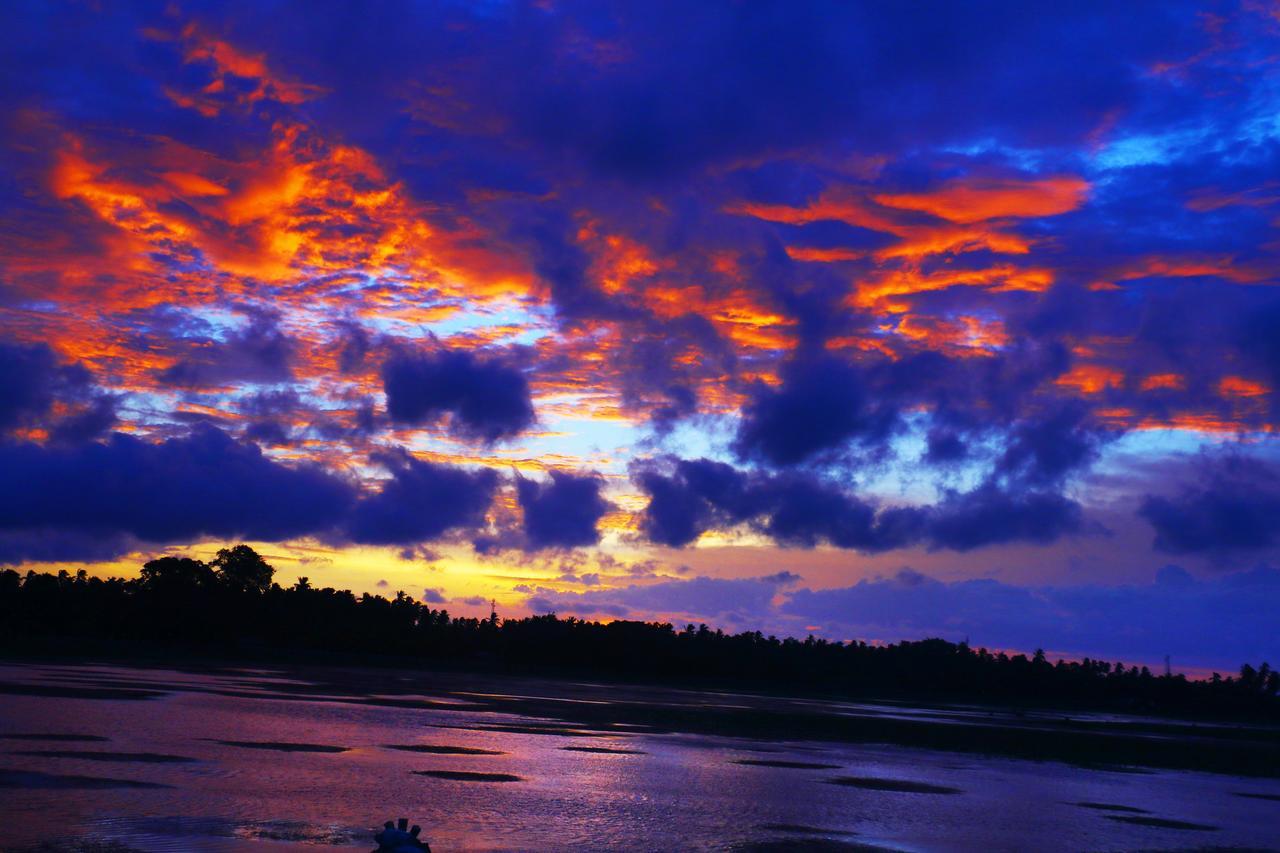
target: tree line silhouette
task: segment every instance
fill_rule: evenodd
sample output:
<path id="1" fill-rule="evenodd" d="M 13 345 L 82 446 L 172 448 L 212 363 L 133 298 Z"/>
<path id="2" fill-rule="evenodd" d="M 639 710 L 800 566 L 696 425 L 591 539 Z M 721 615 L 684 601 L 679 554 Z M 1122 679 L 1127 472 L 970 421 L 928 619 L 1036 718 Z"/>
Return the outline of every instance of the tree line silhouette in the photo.
<path id="1" fill-rule="evenodd" d="M 1280 671 L 1245 664 L 1237 675 L 1192 682 L 1182 675 L 1154 675 L 1148 668 L 1090 659 L 1050 662 L 1043 653 L 1013 655 L 934 639 L 885 645 L 765 636 L 759 631 L 728 634 L 705 626 L 625 621 L 602 623 L 548 614 L 515 619 L 456 617 L 397 592 L 393 598 L 313 586 L 305 576 L 287 588 L 273 582 L 274 569 L 251 547 L 241 545 L 220 551 L 212 562 L 169 556 L 147 562 L 136 579 L 90 577 L 86 574 L 0 571 L 0 644 L 11 653 L 48 651 L 186 654 L 232 658 L 320 652 L 368 662 L 409 658 L 427 665 L 548 675 L 583 674 L 683 685 L 733 685 L 847 696 L 891 695 L 1102 708 L 1176 714 L 1280 717 Z"/>

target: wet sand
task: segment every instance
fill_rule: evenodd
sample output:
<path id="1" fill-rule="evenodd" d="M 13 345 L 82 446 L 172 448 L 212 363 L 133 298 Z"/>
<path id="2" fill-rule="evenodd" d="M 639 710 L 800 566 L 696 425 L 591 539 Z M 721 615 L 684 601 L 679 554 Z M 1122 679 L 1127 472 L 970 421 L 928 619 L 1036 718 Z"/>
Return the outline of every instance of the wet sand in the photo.
<path id="1" fill-rule="evenodd" d="M 294 668 L 38 666 L 0 664 L 7 699 L 0 705 L 0 783 L 11 819 L 0 824 L 0 850 L 22 850 L 50 839 L 47 815 L 59 814 L 57 849 L 267 851 L 300 844 L 367 850 L 381 821 L 404 813 L 423 825 L 436 849 L 947 850 L 951 849 L 1150 850 L 1196 847 L 1268 849 L 1280 794 L 1274 757 L 1280 732 L 1259 726 L 1217 726 L 1123 716 L 1010 712 L 995 708 L 855 702 L 412 672 Z M 1093 753 L 1072 752 L 1064 743 L 1094 745 Z"/>

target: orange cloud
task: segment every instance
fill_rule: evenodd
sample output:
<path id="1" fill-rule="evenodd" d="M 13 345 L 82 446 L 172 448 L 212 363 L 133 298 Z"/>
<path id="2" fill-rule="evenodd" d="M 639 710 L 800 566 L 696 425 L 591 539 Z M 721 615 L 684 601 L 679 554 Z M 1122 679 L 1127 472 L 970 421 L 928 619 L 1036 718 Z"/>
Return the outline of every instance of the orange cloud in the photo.
<path id="1" fill-rule="evenodd" d="M 1177 390 L 1183 390 L 1186 386 L 1185 378 L 1178 374 L 1172 373 L 1152 374 L 1143 379 L 1140 385 L 1141 391 L 1148 391 L 1164 389 Z"/>
<path id="2" fill-rule="evenodd" d="M 949 270 L 925 274 L 912 269 L 888 270 L 855 285 L 855 290 L 850 299 L 854 306 L 863 308 L 875 306 L 887 298 L 946 289 L 957 286 L 981 286 L 997 292 L 1019 290 L 1038 292 L 1046 290 L 1052 285 L 1054 278 L 1050 270 L 1041 268 L 1023 269 L 1007 263 L 986 268 L 969 270 Z"/>
<path id="3" fill-rule="evenodd" d="M 989 355 L 1008 344 L 1009 339 L 1002 322 L 964 314 L 954 320 L 916 316 L 904 316 L 897 325 L 898 334 L 926 348 L 957 357 L 965 357 Z"/>
<path id="4" fill-rule="evenodd" d="M 166 95 L 179 106 L 195 110 L 208 117 L 215 116 L 227 106 L 246 107 L 267 99 L 292 106 L 325 95 L 325 88 L 286 79 L 270 70 L 264 54 L 250 54 L 212 35 L 194 22 L 186 25 L 177 36 L 150 28 L 143 33 L 153 40 L 182 41 L 184 61 L 188 64 L 202 63 L 211 66 L 209 81 L 196 91 L 182 91 L 172 87 L 165 89 Z M 227 85 L 230 77 L 256 82 L 254 88 L 247 90 L 240 86 Z"/>
<path id="5" fill-rule="evenodd" d="M 1236 376 L 1228 376 L 1221 379 L 1218 385 L 1219 393 L 1227 397 L 1242 397 L 1246 398 L 1262 396 L 1271 393 L 1271 388 L 1263 383 Z"/>
<path id="6" fill-rule="evenodd" d="M 1241 284 L 1250 284 L 1275 279 L 1277 275 L 1274 265 L 1243 263 L 1228 255 L 1209 256 L 1205 255 L 1189 255 L 1168 257 L 1151 255 L 1120 267 L 1112 273 L 1111 278 L 1116 281 L 1125 281 L 1156 277 L 1217 277 Z"/>
<path id="7" fill-rule="evenodd" d="M 1066 387 L 1071 387 L 1084 394 L 1094 394 L 1099 393 L 1109 388 L 1117 388 L 1122 386 L 1124 381 L 1124 374 L 1118 370 L 1095 364 L 1083 364 L 1075 367 L 1070 371 L 1057 379 L 1056 384 Z"/>
<path id="8" fill-rule="evenodd" d="M 1077 177 L 1064 175 L 1030 180 L 957 179 L 932 192 L 874 195 L 873 200 L 884 206 L 924 212 L 952 222 L 967 224 L 998 218 L 1033 218 L 1057 215 L 1076 209 L 1084 202 L 1090 187 L 1089 182 Z"/>
<path id="9" fill-rule="evenodd" d="M 869 199 L 856 188 L 836 186 L 803 207 L 741 203 L 727 206 L 727 212 L 785 224 L 800 225 L 821 221 L 836 221 L 898 237 L 899 241 L 871 252 L 875 260 L 918 259 L 939 254 L 958 254 L 983 250 L 1001 254 L 1027 254 L 1033 243 L 1025 237 L 1002 230 L 999 223 L 980 223 L 980 219 L 949 224 L 922 224 L 896 209 L 878 203 L 883 198 L 906 198 L 906 196 L 879 196 Z M 787 253 L 795 260 L 823 262 L 855 259 L 861 253 L 847 249 L 811 249 L 790 246 Z"/>

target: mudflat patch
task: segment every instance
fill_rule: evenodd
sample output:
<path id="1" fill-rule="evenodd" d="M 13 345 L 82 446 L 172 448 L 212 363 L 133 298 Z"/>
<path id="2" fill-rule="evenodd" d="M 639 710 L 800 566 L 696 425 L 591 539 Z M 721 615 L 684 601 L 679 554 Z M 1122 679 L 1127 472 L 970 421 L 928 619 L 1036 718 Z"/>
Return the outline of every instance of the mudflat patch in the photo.
<path id="1" fill-rule="evenodd" d="M 494 750 L 461 746 L 426 744 L 408 744 L 400 745 L 390 744 L 383 747 L 394 750 L 428 754 L 463 755 L 501 755 L 506 754 L 499 750 Z"/>
<path id="2" fill-rule="evenodd" d="M 8 753 L 16 755 L 112 762 L 161 763 L 193 763 L 199 760 L 190 757 L 158 753 L 138 752 L 139 753 L 80 750 L 15 750 Z"/>
<path id="3" fill-rule="evenodd" d="M 1109 820 L 1144 826 L 1168 829 L 1190 831 L 1217 831 L 1219 827 L 1177 820 L 1148 816 L 1110 815 L 1105 815 Z"/>
<path id="4" fill-rule="evenodd" d="M 783 760 L 751 759 L 741 759 L 731 762 L 738 765 L 790 769 L 812 769 L 816 770 L 831 769 L 839 769 L 841 765 L 833 764 Z"/>
<path id="5" fill-rule="evenodd" d="M 1138 775 L 1152 775 L 1155 771 L 1144 768 L 1130 765 L 1124 765 L 1089 762 L 1071 762 L 1072 766 L 1082 769 L 1097 771 Z"/>
<path id="6" fill-rule="evenodd" d="M 1130 806 L 1124 805 L 1093 802 L 1078 802 L 1073 805 L 1083 808 L 1106 811 L 1110 811 L 1137 814 L 1149 814 L 1148 810 Z"/>
<path id="7" fill-rule="evenodd" d="M 460 726 L 439 725 L 440 728 L 453 728 L 477 731 L 569 737 L 616 737 L 617 733 L 593 731 L 564 726 L 523 725 L 509 724 L 492 724 L 490 725 Z"/>
<path id="8" fill-rule="evenodd" d="M 789 838 L 784 840 L 756 841 L 736 845 L 730 849 L 744 853 L 895 853 L 892 849 L 849 841 L 821 838 Z"/>
<path id="9" fill-rule="evenodd" d="M 148 700 L 166 696 L 165 692 L 150 690 L 138 690 L 104 687 L 89 687 L 54 685 L 36 685 L 6 682 L 0 682 L 0 694 L 21 695 L 42 697 L 115 700 Z"/>
<path id="10" fill-rule="evenodd" d="M 832 784 L 869 790 L 904 793 L 937 794 L 956 794 L 963 793 L 960 789 L 908 780 L 892 779 L 873 777 L 836 777 L 825 781 Z"/>
<path id="11" fill-rule="evenodd" d="M 350 751 L 349 747 L 318 744 L 287 742 L 218 740 L 216 738 L 213 742 L 226 746 L 243 748 L 292 752 L 339 753 Z"/>
<path id="12" fill-rule="evenodd" d="M 74 838 L 42 842 L 32 846 L 12 848 L 6 848 L 9 853 L 146 853 L 141 850 L 113 840 L 101 840 L 81 838 Z"/>
<path id="13" fill-rule="evenodd" d="M 426 770 L 422 771 L 411 771 L 416 775 L 455 781 L 476 782 L 516 782 L 523 781 L 522 777 L 511 774 L 445 770 Z"/>
<path id="14" fill-rule="evenodd" d="M 6 733 L 0 735 L 0 740 L 44 741 L 49 742 L 108 742 L 109 738 L 96 735 L 69 733 Z"/>
<path id="15" fill-rule="evenodd" d="M 635 750 L 619 748 L 592 746 L 565 746 L 560 748 L 560 750 L 586 753 L 605 754 L 642 755 L 647 753 L 641 750 Z"/>
<path id="16" fill-rule="evenodd" d="M 768 823 L 759 825 L 759 829 L 772 832 L 823 836 L 830 835 L 854 835 L 853 831 L 821 828 L 798 824 L 784 823 Z"/>
<path id="17" fill-rule="evenodd" d="M 21 789 L 60 789 L 64 790 L 117 789 L 158 789 L 171 787 L 163 784 L 142 781 L 75 775 L 50 774 L 31 771 L 0 770 L 0 788 Z"/>

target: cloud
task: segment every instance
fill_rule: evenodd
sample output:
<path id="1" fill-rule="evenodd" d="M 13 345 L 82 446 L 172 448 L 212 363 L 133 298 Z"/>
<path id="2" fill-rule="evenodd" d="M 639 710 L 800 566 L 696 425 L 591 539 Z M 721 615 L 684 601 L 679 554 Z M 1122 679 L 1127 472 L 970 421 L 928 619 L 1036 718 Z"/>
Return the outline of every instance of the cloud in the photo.
<path id="1" fill-rule="evenodd" d="M 535 418 L 527 381 L 520 370 L 496 359 L 483 360 L 463 351 L 441 351 L 437 353 L 412 354 L 404 352 L 393 354 L 384 364 L 382 374 L 389 418 L 397 424 L 416 425 L 432 423 L 448 413 L 448 431 L 456 437 L 490 443 L 517 435 L 531 425 Z"/>
<path id="2" fill-rule="evenodd" d="M 274 541 L 325 531 L 341 519 L 355 496 L 349 483 L 309 464 L 285 465 L 266 458 L 256 446 L 238 443 L 215 427 L 201 426 L 187 436 L 152 444 L 128 435 L 113 433 L 106 442 L 67 447 L 30 444 L 0 444 L 0 466 L 7 474 L 0 482 L 0 530 L 70 536 L 73 542 L 100 535 L 104 542 L 123 542 L 122 536 L 153 543 L 194 541 L 206 536 Z"/>
<path id="3" fill-rule="evenodd" d="M 444 603 L 448 600 L 443 593 L 437 588 L 424 588 L 421 599 L 424 603 L 433 604 L 439 604 Z"/>
<path id="4" fill-rule="evenodd" d="M 937 506 L 929 523 L 929 546 L 934 549 L 950 549 L 962 552 L 990 545 L 1021 541 L 1046 545 L 1066 535 L 1078 533 L 1084 530 L 1083 512 L 1079 503 L 1052 492 L 1033 492 L 1009 493 L 989 483 L 969 492 L 949 495 Z"/>
<path id="5" fill-rule="evenodd" d="M 899 413 L 894 405 L 869 387 L 863 372 L 852 364 L 829 357 L 789 362 L 781 372 L 782 386 L 778 389 L 760 386 L 743 410 L 735 447 L 740 457 L 761 459 L 769 464 L 783 466 L 802 462 L 821 452 L 838 449 L 851 440 L 867 443 L 882 443 L 898 424 Z"/>
<path id="6" fill-rule="evenodd" d="M 1269 460 L 1239 455 L 1203 459 L 1197 472 L 1200 482 L 1184 486 L 1180 493 L 1172 496 L 1146 495 L 1138 512 L 1156 531 L 1154 548 L 1171 553 L 1206 553 L 1222 556 L 1280 547 L 1280 468 Z"/>
<path id="7" fill-rule="evenodd" d="M 744 523 L 783 546 L 811 548 L 822 543 L 872 553 L 923 544 L 930 548 L 964 551 L 995 544 L 1022 541 L 1044 544 L 1085 529 L 1082 508 L 1075 502 L 1052 491 L 1005 487 L 989 481 L 967 492 L 950 492 L 935 506 L 881 507 L 811 473 L 766 474 L 739 470 L 727 464 L 705 459 L 667 460 L 636 467 L 632 479 L 650 498 L 640 520 L 641 531 L 652 541 L 677 548 L 689 544 L 707 530 L 730 528 Z"/>
<path id="8" fill-rule="evenodd" d="M 50 429 L 50 438 L 54 443 L 77 444 L 96 439 L 104 435 L 118 423 L 117 402 L 116 398 L 104 394 L 92 398 L 53 423 Z"/>
<path id="9" fill-rule="evenodd" d="M 61 443 L 74 443 L 98 437 L 116 423 L 116 398 L 98 391 L 89 372 L 83 365 L 63 363 L 48 345 L 41 343 L 28 345 L 0 341 L 0 432 L 21 428 L 42 428 L 48 430 L 52 439 Z"/>
<path id="10" fill-rule="evenodd" d="M 1097 458 L 1100 447 L 1106 439 L 1117 435 L 1115 430 L 1104 430 L 1094 421 L 1089 407 L 1078 401 L 1070 400 L 1056 403 L 1050 410 L 1013 423 L 1007 435 L 1004 451 L 994 468 L 999 477 L 1041 488 L 1060 484 L 1066 476 L 1084 467 Z"/>
<path id="11" fill-rule="evenodd" d="M 390 477 L 382 482 L 377 491 L 362 498 L 356 503 L 344 525 L 345 536 L 357 544 L 388 545 L 412 544 L 436 539 L 452 531 L 476 527 L 482 524 L 498 484 L 497 473 L 487 468 L 472 471 L 417 459 L 402 451 L 388 452 L 377 455 L 376 460 L 390 472 Z"/>
<path id="12" fill-rule="evenodd" d="M 1064 653 L 1154 661 L 1169 653 L 1181 665 L 1235 667 L 1243 660 L 1273 660 L 1280 654 L 1271 614 L 1280 595 L 1280 570 L 1265 566 L 1200 582 L 1176 566 L 1163 568 L 1154 584 L 1110 586 L 1090 585 L 1053 587 L 1017 586 L 989 579 L 942 582 L 906 569 L 893 577 L 865 580 L 845 588 L 794 591 L 779 609 L 780 614 L 821 628 L 823 635 L 886 640 L 938 636 L 955 641 L 968 637 L 974 645 L 1022 650 L 1040 647 Z"/>
<path id="13" fill-rule="evenodd" d="M 0 530 L 0 565 L 19 565 L 25 562 L 96 562 L 116 559 L 138 548 L 138 540 L 124 532 L 106 532 L 96 529 L 78 530 L 60 526 L 48 526 L 16 530 Z"/>
<path id="14" fill-rule="evenodd" d="M 69 376 L 58 364 L 53 352 L 45 345 L 26 346 L 0 342 L 0 428 L 8 429 L 32 422 L 46 414 L 52 406 L 57 386 L 76 381 L 75 375 Z"/>
<path id="15" fill-rule="evenodd" d="M 178 338 L 172 342 L 179 350 L 189 352 L 173 364 L 158 372 L 157 379 L 164 384 L 189 388 L 245 382 L 260 383 L 288 382 L 293 377 L 292 366 L 296 345 L 279 327 L 279 315 L 272 311 L 244 308 L 249 321 L 243 328 L 233 330 L 222 339 Z"/>
<path id="16" fill-rule="evenodd" d="M 730 579 L 699 577 L 688 580 L 671 580 L 645 585 L 633 585 L 612 589 L 593 589 L 580 592 L 555 592 L 543 589 L 528 598 L 527 605 L 536 613 L 547 612 L 608 615 L 616 617 L 669 618 L 681 615 L 694 615 L 698 618 L 742 620 L 765 615 L 770 611 L 774 597 L 781 588 L 795 582 L 797 576 L 784 572 L 766 577 Z"/>
<path id="17" fill-rule="evenodd" d="M 1244 661 L 1276 660 L 1280 652 L 1273 626 L 1274 605 L 1280 598 L 1280 569 L 1263 566 L 1202 581 L 1176 566 L 1165 566 L 1152 583 L 1124 585 L 1019 586 L 988 578 L 943 582 L 906 567 L 891 576 L 866 579 L 847 587 L 822 589 L 792 588 L 800 579 L 791 574 L 731 580 L 705 577 L 578 592 L 535 591 L 526 602 L 533 611 L 625 618 L 663 618 L 725 626 L 762 627 L 785 637 L 814 633 L 831 639 L 891 642 L 936 637 L 992 648 L 1028 650 L 1041 647 L 1059 654 L 1155 663 L 1168 653 L 1176 666 L 1219 666 L 1229 671 Z"/>
<path id="18" fill-rule="evenodd" d="M 601 494 L 601 478 L 596 474 L 576 475 L 552 471 L 549 483 L 540 483 L 522 477 L 517 480 L 517 497 L 523 513 L 523 528 L 532 548 L 585 546 L 597 543 L 600 539 L 596 524 L 610 506 Z"/>
<path id="19" fill-rule="evenodd" d="M 359 535 L 421 555 L 419 538 L 472 539 L 499 561 L 528 558 L 518 550 L 595 541 L 598 502 L 539 474 L 522 515 L 477 469 L 601 469 L 607 498 L 628 461 L 666 452 L 732 461 L 728 468 L 637 465 L 643 508 L 608 518 L 673 547 L 737 526 L 780 546 L 969 551 L 1006 542 L 1041 544 L 1130 521 L 1128 495 L 1145 495 L 1158 546 L 1235 568 L 1273 548 L 1256 510 L 1273 507 L 1267 484 L 1229 476 L 1254 503 L 1221 518 L 1233 495 L 1212 480 L 1167 489 L 1159 466 L 1183 446 L 1241 433 L 1270 448 L 1280 412 L 1276 146 L 1272 92 L 1257 85 L 1280 35 L 1264 3 L 1226 3 L 1209 15 L 1185 0 L 1152 6 L 997 3 L 918 12 L 899 4 L 728 2 L 599 6 L 568 0 L 551 4 L 412 4 L 361 17 L 325 14 L 289 1 L 268 19 L 225 7 L 131 6 L 6 9 L 4 100 L 13 116 L 0 127 L 0 327 L 0 431 L 66 455 L 116 429 L 154 449 L 200 420 L 272 449 L 261 464 L 357 476 L 344 511 L 291 526 L 342 544 Z M 10 551 L 110 553 L 137 537 L 103 532 L 99 551 L 64 525 L 9 531 Z M 463 466 L 362 465 L 385 428 L 411 434 L 414 454 Z M 1120 553 L 1080 571 L 1098 580 L 1132 570 Z M 1035 572 L 1064 564 L 1075 546 L 1062 543 Z M 973 577 L 990 565 L 963 558 L 953 570 Z M 1117 473 L 1116 456 L 1133 452 L 1145 461 Z M 550 429 L 533 433 L 535 394 Z M 636 581 L 658 570 L 639 553 Z"/>
<path id="20" fill-rule="evenodd" d="M 146 543 L 192 542 L 207 538 L 279 541 L 310 535 L 329 540 L 364 544 L 416 546 L 456 531 L 481 527 L 498 485 L 498 474 L 490 469 L 469 470 L 415 459 L 404 451 L 385 450 L 374 458 L 391 473 L 375 491 L 361 496 L 354 485 L 312 463 L 285 464 L 273 460 L 252 443 L 238 442 L 214 426 L 198 425 L 187 435 L 155 443 L 115 432 L 104 441 L 75 444 L 0 443 L 0 465 L 7 475 L 0 484 L 0 558 L 9 561 L 52 559 L 102 560 L 117 557 Z"/>

